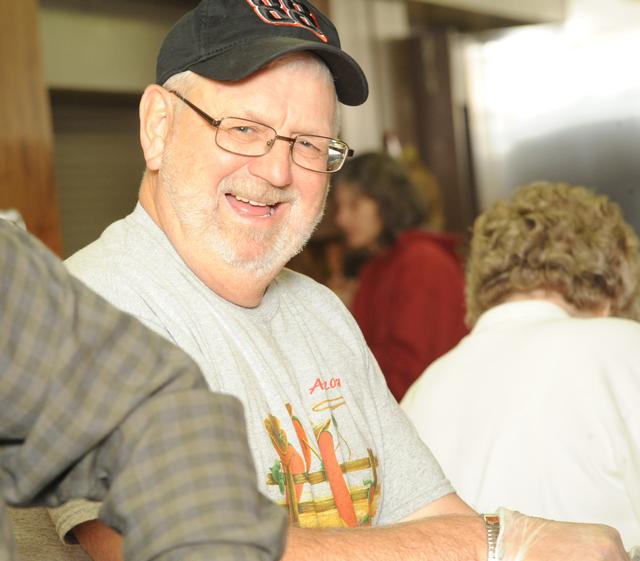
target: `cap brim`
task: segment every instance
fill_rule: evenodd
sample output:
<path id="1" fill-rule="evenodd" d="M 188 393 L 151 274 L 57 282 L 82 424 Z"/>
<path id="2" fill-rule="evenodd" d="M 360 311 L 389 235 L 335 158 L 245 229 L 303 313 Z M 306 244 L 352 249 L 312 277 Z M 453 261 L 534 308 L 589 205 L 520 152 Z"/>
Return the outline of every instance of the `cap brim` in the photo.
<path id="1" fill-rule="evenodd" d="M 339 48 L 319 42 L 290 37 L 267 37 L 263 38 L 255 38 L 250 41 L 236 45 L 191 65 L 187 68 L 203 76 L 216 80 L 240 80 L 255 72 L 270 62 L 288 53 L 304 51 L 312 52 L 322 59 L 333 75 L 338 99 L 345 105 L 361 105 L 368 98 L 368 83 L 362 70 L 355 60 Z"/>

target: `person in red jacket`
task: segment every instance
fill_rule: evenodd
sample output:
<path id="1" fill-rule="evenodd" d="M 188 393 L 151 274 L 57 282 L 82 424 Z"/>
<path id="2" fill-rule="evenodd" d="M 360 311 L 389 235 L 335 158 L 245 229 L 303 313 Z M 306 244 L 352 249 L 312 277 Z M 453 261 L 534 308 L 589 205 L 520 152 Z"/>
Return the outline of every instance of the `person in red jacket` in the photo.
<path id="1" fill-rule="evenodd" d="M 366 250 L 371 257 L 359 271 L 357 287 L 350 308 L 386 378 L 389 388 L 397 400 L 401 399 L 408 388 L 430 363 L 455 346 L 468 331 L 464 323 L 464 283 L 462 269 L 456 252 L 460 239 L 453 234 L 431 232 L 424 228 L 427 210 L 424 198 L 401 163 L 383 153 L 367 153 L 350 160 L 335 180 L 336 223 L 344 234 L 347 246 L 354 251 Z"/>

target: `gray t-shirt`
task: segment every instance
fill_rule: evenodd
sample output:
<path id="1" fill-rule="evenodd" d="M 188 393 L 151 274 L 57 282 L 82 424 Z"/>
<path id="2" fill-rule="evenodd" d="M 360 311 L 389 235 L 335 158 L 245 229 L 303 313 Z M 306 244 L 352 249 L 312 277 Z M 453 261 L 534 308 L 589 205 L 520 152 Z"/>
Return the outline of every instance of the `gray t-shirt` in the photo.
<path id="1" fill-rule="evenodd" d="M 293 522 L 303 527 L 333 527 L 393 523 L 453 490 L 440 468 L 390 394 L 383 377 L 352 316 L 329 289 L 304 276 L 286 269 L 272 282 L 258 308 L 245 308 L 228 302 L 207 288 L 180 258 L 164 234 L 139 204 L 131 215 L 109 226 L 100 238 L 67 260 L 70 271 L 115 305 L 132 314 L 188 352 L 199 364 L 212 390 L 233 394 L 244 403 L 249 437 L 262 491 L 274 501 L 287 506 Z"/>

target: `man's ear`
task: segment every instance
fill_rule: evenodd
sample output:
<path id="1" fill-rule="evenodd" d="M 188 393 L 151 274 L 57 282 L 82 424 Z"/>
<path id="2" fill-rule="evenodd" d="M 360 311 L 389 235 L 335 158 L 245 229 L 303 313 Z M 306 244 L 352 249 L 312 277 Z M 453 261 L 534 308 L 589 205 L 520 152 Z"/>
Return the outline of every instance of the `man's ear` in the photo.
<path id="1" fill-rule="evenodd" d="M 173 107 L 170 92 L 157 85 L 153 84 L 147 87 L 142 96 L 139 107 L 140 129 L 140 140 L 147 168 L 154 171 L 158 170 L 161 164 L 167 137 L 173 115 Z"/>

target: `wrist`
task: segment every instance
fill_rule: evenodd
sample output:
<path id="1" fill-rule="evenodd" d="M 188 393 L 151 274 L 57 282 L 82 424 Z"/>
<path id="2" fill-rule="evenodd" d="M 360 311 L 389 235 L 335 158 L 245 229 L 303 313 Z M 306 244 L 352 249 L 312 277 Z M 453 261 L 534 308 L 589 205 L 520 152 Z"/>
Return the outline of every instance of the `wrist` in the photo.
<path id="1" fill-rule="evenodd" d="M 484 524 L 487 537 L 487 561 L 498 561 L 498 541 L 501 527 L 499 514 L 481 514 Z"/>

